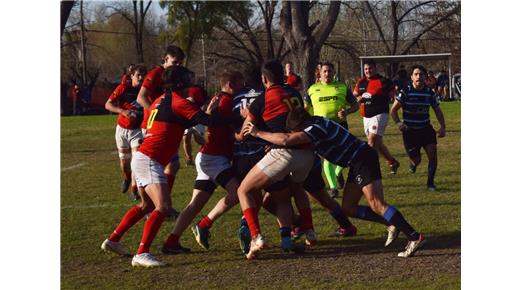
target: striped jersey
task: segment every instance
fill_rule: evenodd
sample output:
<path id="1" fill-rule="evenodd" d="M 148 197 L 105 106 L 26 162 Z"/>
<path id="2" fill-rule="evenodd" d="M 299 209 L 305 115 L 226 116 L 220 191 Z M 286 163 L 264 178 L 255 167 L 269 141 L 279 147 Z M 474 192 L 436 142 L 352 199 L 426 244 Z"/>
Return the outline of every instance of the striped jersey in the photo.
<path id="1" fill-rule="evenodd" d="M 409 128 L 416 129 L 424 128 L 430 124 L 429 110 L 430 106 L 435 108 L 440 105 L 438 97 L 432 90 L 430 87 L 426 86 L 419 90 L 416 89 L 410 84 L 400 91 L 400 92 L 395 99 L 401 103 L 403 112 L 403 121 Z"/>
<path id="2" fill-rule="evenodd" d="M 310 124 L 302 131 L 309 136 L 318 154 L 330 162 L 343 167 L 348 167 L 354 160 L 361 148 L 367 147 L 367 143 L 357 138 L 341 125 L 329 119 L 317 116 L 311 118 Z"/>
<path id="3" fill-rule="evenodd" d="M 235 122 L 234 127 L 236 133 L 239 133 L 243 124 L 244 119 L 242 117 L 240 113 L 240 109 L 248 107 L 256 98 L 264 94 L 264 89 L 257 89 L 249 88 L 245 87 L 235 94 L 233 98 L 233 104 L 232 113 L 234 117 Z M 250 136 L 242 141 L 235 141 L 233 147 L 233 152 L 234 156 L 253 155 L 264 151 L 265 145 L 270 144 L 262 139 Z M 260 124 L 256 124 L 260 126 Z"/>

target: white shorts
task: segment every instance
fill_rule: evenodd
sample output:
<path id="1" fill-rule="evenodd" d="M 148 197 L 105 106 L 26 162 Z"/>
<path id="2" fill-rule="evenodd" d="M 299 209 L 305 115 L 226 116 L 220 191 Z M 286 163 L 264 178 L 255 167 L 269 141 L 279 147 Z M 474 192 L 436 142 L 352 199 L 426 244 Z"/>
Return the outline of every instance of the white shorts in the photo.
<path id="1" fill-rule="evenodd" d="M 368 137 L 369 133 L 370 133 L 378 135 L 382 137 L 384 134 L 384 132 L 388 123 L 389 118 L 389 114 L 387 113 L 382 113 L 375 116 L 369 118 L 363 117 L 364 131 L 365 133 Z"/>
<path id="2" fill-rule="evenodd" d="M 211 155 L 198 152 L 195 159 L 195 164 L 197 172 L 196 180 L 210 180 L 216 183 L 216 179 L 219 174 L 231 167 L 231 161 L 227 157 L 220 155 Z"/>
<path id="3" fill-rule="evenodd" d="M 261 171 L 272 179 L 273 183 L 282 180 L 289 174 L 293 182 L 299 183 L 303 182 L 306 178 L 312 167 L 314 160 L 314 154 L 312 150 L 308 149 L 298 149 L 276 148 L 270 150 L 257 164 Z"/>
<path id="4" fill-rule="evenodd" d="M 139 187 L 144 187 L 150 184 L 168 183 L 167 178 L 164 173 L 164 167 L 160 163 L 144 154 L 140 152 L 136 152 L 133 156 L 131 163 L 131 170 L 135 177 L 136 182 Z"/>
<path id="5" fill-rule="evenodd" d="M 184 134 L 185 135 L 190 134 L 188 133 L 193 133 L 197 134 L 201 136 L 204 136 L 205 129 L 204 125 L 200 124 L 197 124 L 197 125 L 187 129 L 185 129 Z"/>
<path id="6" fill-rule="evenodd" d="M 140 128 L 132 129 L 127 129 L 120 127 L 122 126 L 117 125 L 115 135 L 116 145 L 118 149 L 126 149 L 135 148 L 139 147 L 139 146 L 142 141 L 143 137 L 142 132 Z"/>

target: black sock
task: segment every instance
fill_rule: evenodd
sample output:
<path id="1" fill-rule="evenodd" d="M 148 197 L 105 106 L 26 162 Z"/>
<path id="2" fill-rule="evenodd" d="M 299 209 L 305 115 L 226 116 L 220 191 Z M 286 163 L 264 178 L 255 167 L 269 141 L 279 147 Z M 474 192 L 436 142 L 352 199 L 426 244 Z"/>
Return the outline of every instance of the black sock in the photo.
<path id="1" fill-rule="evenodd" d="M 379 223 L 383 224 L 387 226 L 390 226 L 390 222 L 389 224 L 385 219 L 374 212 L 370 207 L 366 206 L 358 206 L 356 210 L 356 216 L 354 217 L 365 220 Z"/>
<path id="2" fill-rule="evenodd" d="M 329 212 L 332 217 L 336 220 L 341 228 L 348 228 L 352 226 L 352 224 L 343 212 L 339 204 L 334 208 L 334 210 Z"/>
<path id="3" fill-rule="evenodd" d="M 389 206 L 385 212 L 384 215 L 384 219 L 396 227 L 407 236 L 408 240 L 413 241 L 419 239 L 419 233 L 417 233 L 413 227 L 406 221 L 402 215 L 395 207 L 391 206 Z"/>
<path id="4" fill-rule="evenodd" d="M 436 162 L 429 162 L 428 165 L 428 177 L 427 184 L 428 186 L 433 185 L 434 185 L 434 179 L 436 171 L 437 166 Z"/>

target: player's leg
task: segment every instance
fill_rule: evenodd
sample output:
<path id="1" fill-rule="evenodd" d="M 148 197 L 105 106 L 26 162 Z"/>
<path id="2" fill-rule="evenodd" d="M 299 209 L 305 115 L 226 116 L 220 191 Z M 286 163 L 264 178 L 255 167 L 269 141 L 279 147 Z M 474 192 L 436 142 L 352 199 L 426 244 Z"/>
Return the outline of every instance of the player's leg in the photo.
<path id="1" fill-rule="evenodd" d="M 188 165 L 192 165 L 194 164 L 192 154 L 192 145 L 191 141 L 192 141 L 193 130 L 194 129 L 190 128 L 185 130 L 185 132 L 183 136 L 183 148 L 185 155 L 186 164 Z"/>
<path id="2" fill-rule="evenodd" d="M 132 155 L 133 157 L 137 152 L 139 148 L 139 147 L 143 140 L 143 136 L 140 128 L 138 128 L 131 131 L 130 142 L 131 149 Z M 140 197 L 138 190 L 137 183 L 136 183 L 134 174 L 132 172 L 131 192 L 134 200 L 138 200 Z"/>
<path id="3" fill-rule="evenodd" d="M 405 130 L 402 135 L 403 137 L 403 142 L 406 152 L 409 157 L 410 164 L 409 165 L 409 173 L 415 173 L 417 167 L 421 162 L 421 153 L 420 151 L 421 147 L 420 142 L 421 144 L 421 137 L 416 130 L 412 129 Z"/>
<path id="4" fill-rule="evenodd" d="M 386 146 L 383 141 L 384 132 L 388 123 L 389 113 L 383 113 L 377 115 L 370 118 L 364 118 L 368 119 L 365 123 L 365 132 L 367 135 L 367 140 L 368 144 L 379 152 L 386 160 L 390 168 L 390 173 L 395 174 L 400 165 L 398 161 L 391 154 Z"/>
<path id="5" fill-rule="evenodd" d="M 335 165 L 327 160 L 323 160 L 323 169 L 327 182 L 329 186 L 330 190 L 329 194 L 335 199 L 338 195 L 338 188 L 336 170 L 336 165 Z"/>
<path id="6" fill-rule="evenodd" d="M 295 204 L 298 210 L 300 218 L 300 223 L 299 225 L 304 233 L 306 234 L 306 238 L 305 243 L 309 246 L 315 246 L 317 242 L 316 236 L 315 234 L 312 216 L 312 212 L 309 199 L 304 189 L 302 184 L 291 182 L 290 186 L 290 190 L 293 197 L 295 201 Z M 292 211 L 292 205 L 291 207 L 291 213 Z"/>
<path id="7" fill-rule="evenodd" d="M 437 168 L 437 145 L 436 132 L 430 124 L 429 126 L 423 129 L 423 133 L 422 144 L 424 147 L 428 160 L 428 173 L 427 186 L 429 191 L 435 191 L 436 189 L 434 180 Z"/>
<path id="8" fill-rule="evenodd" d="M 180 167 L 179 158 L 179 156 L 177 152 L 172 158 L 165 168 L 164 173 L 167 179 L 168 191 L 171 195 L 172 194 L 172 190 L 175 182 L 176 175 Z M 172 219 L 176 219 L 179 213 L 172 206 L 168 214 L 168 218 Z"/>
<path id="9" fill-rule="evenodd" d="M 126 193 L 131 183 L 132 177 L 130 165 L 131 165 L 131 156 L 132 158 L 131 150 L 130 141 L 127 134 L 128 130 L 121 127 L 117 124 L 115 135 L 116 145 L 118 152 L 119 159 L 119 163 L 122 175 L 121 190 L 122 193 Z"/>

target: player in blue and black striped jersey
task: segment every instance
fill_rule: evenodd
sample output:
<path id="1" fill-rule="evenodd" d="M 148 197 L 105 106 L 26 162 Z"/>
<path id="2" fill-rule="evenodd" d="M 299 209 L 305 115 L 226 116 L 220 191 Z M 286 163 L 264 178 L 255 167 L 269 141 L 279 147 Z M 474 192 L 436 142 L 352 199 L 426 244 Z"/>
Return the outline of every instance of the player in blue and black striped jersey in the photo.
<path id="1" fill-rule="evenodd" d="M 440 108 L 438 96 L 433 92 L 431 88 L 425 85 L 426 73 L 426 69 L 422 66 L 418 65 L 413 67 L 411 77 L 412 83 L 402 89 L 394 102 L 391 111 L 392 118 L 397 124 L 403 135 L 404 146 L 410 158 L 409 172 L 414 173 L 421 160 L 420 148 L 424 147 L 428 160 L 428 171 L 427 188 L 431 191 L 435 191 L 434 177 L 437 169 L 437 146 L 436 133 L 431 124 L 429 115 L 430 107 L 432 107 L 440 126 L 438 133 L 439 138 L 445 137 L 445 122 L 443 114 Z M 398 110 L 402 108 L 403 121 L 401 122 L 398 115 Z"/>
<path id="2" fill-rule="evenodd" d="M 255 137 L 261 138 L 273 144 L 284 146 L 292 146 L 311 143 L 319 155 L 333 163 L 343 167 L 350 167 L 346 185 L 344 189 L 342 210 L 348 216 L 379 223 L 384 224 L 395 229 L 385 245 L 389 245 L 397 236 L 400 230 L 406 235 L 409 241 L 404 251 L 399 253 L 399 257 L 410 257 L 426 242 L 424 236 L 416 231 L 404 218 L 398 210 L 384 201 L 383 190 L 379 161 L 377 152 L 365 142 L 357 138 L 341 125 L 329 119 L 317 116 L 311 117 L 302 107 L 291 110 L 287 118 L 287 127 L 292 133 L 273 133 L 265 131 L 260 131 L 251 123 L 244 128 L 244 134 L 249 134 Z M 369 206 L 363 206 L 358 204 L 362 194 L 367 198 Z"/>

